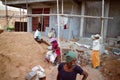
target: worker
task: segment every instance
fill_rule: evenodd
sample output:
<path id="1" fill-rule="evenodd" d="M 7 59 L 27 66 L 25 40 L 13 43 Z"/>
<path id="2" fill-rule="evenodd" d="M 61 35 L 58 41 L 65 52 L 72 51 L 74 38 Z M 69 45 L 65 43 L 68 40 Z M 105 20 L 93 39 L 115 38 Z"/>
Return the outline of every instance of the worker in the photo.
<path id="1" fill-rule="evenodd" d="M 42 43 L 41 42 L 49 46 L 50 46 L 50 44 L 42 38 L 42 35 L 40 31 L 40 27 L 38 26 L 34 34 L 34 38 L 38 43 Z"/>
<path id="2" fill-rule="evenodd" d="M 45 70 L 43 68 L 43 66 L 42 68 L 39 64 L 37 67 L 39 67 L 37 71 L 35 72 L 37 72 L 37 76 L 39 80 L 46 80 Z"/>
<path id="3" fill-rule="evenodd" d="M 93 42 L 92 55 L 92 62 L 93 68 L 96 68 L 100 66 L 100 36 L 101 35 L 97 34 L 93 36 Z"/>
<path id="4" fill-rule="evenodd" d="M 75 53 L 71 51 L 70 51 L 66 53 L 65 56 L 65 60 L 66 62 L 61 63 L 58 67 L 58 69 L 57 80 L 76 80 L 77 74 L 83 75 L 82 80 L 86 80 L 88 76 L 88 73 L 81 68 L 81 67 L 76 64 L 76 59 L 77 61 L 76 57 L 77 57 L 76 53 Z"/>
<path id="5" fill-rule="evenodd" d="M 57 64 L 61 63 L 60 62 L 60 56 L 61 52 L 60 51 L 60 47 L 59 46 L 56 38 L 51 38 L 50 41 L 52 45 L 52 49 L 53 53 L 55 52 L 57 56 L 54 63 Z"/>
<path id="6" fill-rule="evenodd" d="M 37 28 L 34 34 L 34 38 L 37 42 L 41 43 L 42 41 L 42 35 L 40 31 L 40 27 L 37 27 Z"/>
<path id="7" fill-rule="evenodd" d="M 39 65 L 36 66 L 32 68 L 32 69 L 27 75 L 25 79 L 26 80 L 33 80 L 35 77 L 36 79 L 35 80 L 46 80 L 46 75 L 45 71 L 43 67 Z"/>
<path id="8" fill-rule="evenodd" d="M 54 63 L 57 56 L 56 53 L 52 51 L 48 51 L 46 55 L 45 60 L 49 63 L 55 64 Z"/>
<path id="9" fill-rule="evenodd" d="M 51 28 L 50 32 L 48 33 L 48 37 L 51 38 L 55 38 L 56 37 L 56 33 L 54 28 Z"/>

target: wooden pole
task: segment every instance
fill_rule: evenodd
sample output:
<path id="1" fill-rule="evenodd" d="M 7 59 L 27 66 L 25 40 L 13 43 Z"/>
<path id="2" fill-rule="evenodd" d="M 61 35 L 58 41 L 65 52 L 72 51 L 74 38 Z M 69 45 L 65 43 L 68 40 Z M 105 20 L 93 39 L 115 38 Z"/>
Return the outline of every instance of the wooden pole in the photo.
<path id="1" fill-rule="evenodd" d="M 64 3 L 63 5 L 63 0 L 62 1 L 62 15 L 63 13 L 63 9 Z"/>
<path id="2" fill-rule="evenodd" d="M 6 19 L 6 29 L 9 25 L 8 18 L 8 11 L 7 4 L 7 0 L 5 0 L 5 4 L 6 16 L 5 15 Z"/>
<path id="3" fill-rule="evenodd" d="M 63 38 L 64 32 L 64 17 L 62 15 L 62 31 L 61 36 L 62 34 L 61 38 Z M 61 4 L 62 8 L 62 14 L 64 14 L 64 7 L 63 0 L 62 1 L 62 6 Z"/>
<path id="4" fill-rule="evenodd" d="M 102 17 L 101 21 L 102 19 L 101 31 L 102 43 L 103 45 L 104 41 L 103 43 L 104 38 L 103 40 L 104 34 L 104 18 L 103 20 L 104 14 L 104 0 L 102 0 Z"/>
<path id="5" fill-rule="evenodd" d="M 71 37 L 71 19 L 73 18 L 70 18 L 69 29 L 69 41 Z M 73 10 L 73 6 L 72 4 L 71 13 L 72 15 Z"/>
<path id="6" fill-rule="evenodd" d="M 57 20 L 58 32 L 58 42 L 60 48 L 60 31 L 59 18 L 59 0 L 57 0 Z M 62 53 L 61 55 L 61 63 L 62 61 Z"/>
<path id="7" fill-rule="evenodd" d="M 83 38 L 84 26 L 84 17 L 81 17 L 81 21 L 80 24 L 81 22 L 80 29 L 80 35 L 79 40 L 82 36 Z M 81 15 L 84 15 L 85 13 L 85 2 L 86 1 L 82 0 L 81 13 Z"/>
<path id="8" fill-rule="evenodd" d="M 60 38 L 59 40 L 60 36 L 60 32 L 59 19 L 59 0 L 57 0 L 57 20 L 58 32 L 58 44 L 60 40 Z"/>
<path id="9" fill-rule="evenodd" d="M 22 28 L 21 25 L 22 27 L 21 22 L 21 7 L 20 9 L 20 25 L 19 29 L 21 32 Z"/>
<path id="10" fill-rule="evenodd" d="M 31 31 L 29 29 L 29 17 L 27 17 L 27 31 Z M 26 5 L 27 13 L 28 15 L 28 2 L 29 1 L 25 0 L 26 1 Z M 25 17 L 25 16 L 24 15 L 24 17 Z M 31 23 L 32 23 L 32 22 L 31 21 Z"/>
<path id="11" fill-rule="evenodd" d="M 44 23 L 43 19 L 44 21 L 44 16 L 42 16 L 42 20 L 41 27 L 41 33 L 44 26 L 43 23 Z M 44 14 L 44 9 L 43 7 L 42 14 Z M 39 16 L 39 18 L 40 18 L 40 17 Z"/>
<path id="12" fill-rule="evenodd" d="M 106 19 L 104 25 L 104 37 L 103 38 L 105 42 L 106 40 L 107 35 L 108 23 L 108 19 Z M 106 4 L 105 15 L 107 18 L 109 15 L 109 10 L 110 0 L 108 0 Z"/>
<path id="13" fill-rule="evenodd" d="M 23 33 L 24 31 L 24 16 L 23 19 L 23 24 L 22 29 L 23 27 Z M 24 14 L 24 8 L 23 10 L 23 16 Z"/>
<path id="14" fill-rule="evenodd" d="M 82 17 L 86 18 L 99 19 L 113 19 L 113 17 L 107 17 L 95 16 L 81 15 L 67 14 L 59 14 L 59 16 L 70 17 L 71 18 L 72 17 L 76 17 L 81 18 Z M 57 14 L 26 14 L 28 15 L 21 16 L 22 17 L 31 17 L 44 16 L 57 16 Z M 20 17 L 19 15 L 14 16 L 13 17 L 17 18 L 21 18 Z M 1 15 L 0 16 L 2 18 L 6 17 L 7 16 Z M 9 15 L 8 17 L 10 17 Z"/>

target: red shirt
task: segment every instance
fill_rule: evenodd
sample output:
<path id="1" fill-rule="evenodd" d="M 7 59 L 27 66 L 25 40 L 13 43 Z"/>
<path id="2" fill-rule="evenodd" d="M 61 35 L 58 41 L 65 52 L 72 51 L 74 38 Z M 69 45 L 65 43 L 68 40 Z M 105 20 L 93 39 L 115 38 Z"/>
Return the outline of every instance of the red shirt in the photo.
<path id="1" fill-rule="evenodd" d="M 60 47 L 58 47 L 58 45 L 57 41 L 53 41 L 52 48 L 54 51 L 54 48 L 57 55 L 58 56 L 60 56 Z"/>

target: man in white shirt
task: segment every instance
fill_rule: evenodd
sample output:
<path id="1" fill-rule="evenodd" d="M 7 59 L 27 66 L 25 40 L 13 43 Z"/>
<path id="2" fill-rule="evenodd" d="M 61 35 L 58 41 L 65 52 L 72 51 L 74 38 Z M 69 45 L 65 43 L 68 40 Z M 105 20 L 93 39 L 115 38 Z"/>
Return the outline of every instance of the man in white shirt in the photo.
<path id="1" fill-rule="evenodd" d="M 42 39 L 42 34 L 41 36 L 40 28 L 38 27 L 35 32 L 34 34 L 34 38 L 36 41 L 41 43 Z"/>
<path id="2" fill-rule="evenodd" d="M 92 63 L 94 68 L 96 68 L 100 66 L 100 56 L 99 58 L 100 54 L 100 39 L 99 41 L 100 37 L 97 33 L 96 35 L 94 35 L 93 43 L 92 54 Z"/>

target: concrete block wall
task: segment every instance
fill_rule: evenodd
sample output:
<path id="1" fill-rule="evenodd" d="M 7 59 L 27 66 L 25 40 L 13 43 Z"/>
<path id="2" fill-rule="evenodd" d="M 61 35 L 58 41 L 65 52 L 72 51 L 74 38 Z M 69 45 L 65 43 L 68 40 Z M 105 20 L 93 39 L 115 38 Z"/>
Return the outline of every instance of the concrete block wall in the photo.
<path id="1" fill-rule="evenodd" d="M 109 16 L 112 16 L 113 18 L 113 20 L 109 20 L 108 23 L 108 30 L 107 37 L 117 38 L 117 36 L 120 36 L 120 1 L 111 1 L 110 4 Z"/>
<path id="2" fill-rule="evenodd" d="M 61 36 L 62 38 L 69 39 L 69 35 L 71 35 L 70 38 L 74 38 L 78 39 L 79 38 L 80 30 L 80 18 L 74 17 L 69 18 L 71 17 L 68 18 L 68 22 L 69 28 L 67 29 L 63 29 L 62 18 L 60 20 L 60 30 L 61 28 L 60 33 L 62 33 Z M 76 5 L 71 3 L 64 3 L 64 14 L 80 14 L 81 9 L 81 5 L 78 6 L 76 3 Z M 50 19 L 50 26 L 48 27 L 57 27 L 57 16 L 51 16 Z M 50 13 L 55 13 L 56 15 L 57 11 L 56 4 L 52 7 L 51 6 Z M 71 27 L 71 34 L 69 34 L 69 31 Z M 60 9 L 61 10 L 61 6 Z M 61 13 L 61 11 L 59 12 Z"/>

